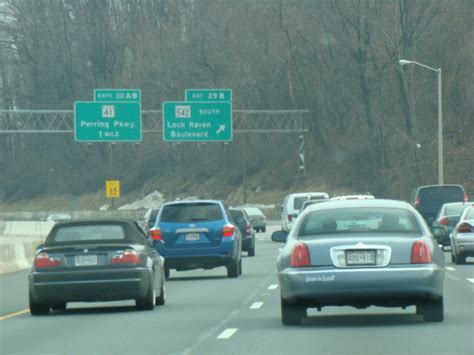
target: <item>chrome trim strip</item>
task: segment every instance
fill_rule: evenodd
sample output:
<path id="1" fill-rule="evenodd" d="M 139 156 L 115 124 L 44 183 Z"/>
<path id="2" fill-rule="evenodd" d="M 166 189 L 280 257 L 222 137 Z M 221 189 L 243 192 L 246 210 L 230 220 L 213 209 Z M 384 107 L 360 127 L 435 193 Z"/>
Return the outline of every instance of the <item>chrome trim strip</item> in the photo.
<path id="1" fill-rule="evenodd" d="M 415 268 L 382 268 L 374 267 L 366 268 L 368 267 L 362 268 L 346 268 L 338 269 L 316 270 L 311 270 L 291 271 L 285 272 L 286 271 L 279 272 L 291 275 L 306 274 L 320 274 L 335 273 L 358 272 L 409 272 L 432 271 L 444 271 L 444 268 L 432 266 L 431 267 Z"/>
<path id="2" fill-rule="evenodd" d="M 209 233 L 209 229 L 207 228 L 180 228 L 175 231 L 175 234 L 192 233 Z"/>

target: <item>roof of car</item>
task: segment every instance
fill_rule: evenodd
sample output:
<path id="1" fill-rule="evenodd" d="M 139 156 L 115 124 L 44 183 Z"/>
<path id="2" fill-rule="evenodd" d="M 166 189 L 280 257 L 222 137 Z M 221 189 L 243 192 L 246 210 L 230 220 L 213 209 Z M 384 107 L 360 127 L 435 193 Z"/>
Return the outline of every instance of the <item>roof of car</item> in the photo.
<path id="1" fill-rule="evenodd" d="M 203 199 L 199 200 L 184 200 L 172 201 L 164 203 L 163 205 L 183 204 L 193 204 L 206 203 L 210 203 L 221 204 L 222 202 L 221 200 Z"/>
<path id="2" fill-rule="evenodd" d="M 328 193 L 324 192 L 302 192 L 298 193 L 293 193 L 288 195 L 290 196 L 297 197 L 301 197 L 315 195 L 328 195 Z"/>
<path id="3" fill-rule="evenodd" d="M 310 205 L 305 211 L 311 211 L 320 210 L 341 208 L 350 207 L 369 207 L 392 208 L 405 208 L 412 209 L 411 205 L 405 201 L 385 199 L 354 199 L 352 200 L 335 200 L 333 201 L 329 200 L 322 204 L 319 203 Z"/>

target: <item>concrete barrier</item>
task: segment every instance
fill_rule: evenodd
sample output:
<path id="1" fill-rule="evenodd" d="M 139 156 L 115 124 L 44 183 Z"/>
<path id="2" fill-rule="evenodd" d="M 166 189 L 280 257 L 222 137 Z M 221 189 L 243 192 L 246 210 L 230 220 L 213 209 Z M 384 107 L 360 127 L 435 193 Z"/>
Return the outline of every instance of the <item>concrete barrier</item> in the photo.
<path id="1" fill-rule="evenodd" d="M 30 238 L 26 237 L 22 238 L 13 238 L 3 237 L 0 241 L 0 274 L 8 273 L 28 269 L 32 264 L 36 251 L 36 247 L 43 242 L 43 238 Z"/>

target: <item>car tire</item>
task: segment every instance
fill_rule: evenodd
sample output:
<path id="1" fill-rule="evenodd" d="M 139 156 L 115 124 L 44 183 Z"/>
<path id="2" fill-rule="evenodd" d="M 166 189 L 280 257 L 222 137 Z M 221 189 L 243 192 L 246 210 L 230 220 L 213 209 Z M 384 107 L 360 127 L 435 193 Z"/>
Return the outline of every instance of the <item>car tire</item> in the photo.
<path id="1" fill-rule="evenodd" d="M 66 302 L 62 302 L 60 303 L 55 303 L 51 305 L 51 309 L 54 310 L 65 310 L 67 306 L 67 303 Z"/>
<path id="2" fill-rule="evenodd" d="M 422 314 L 425 322 L 440 322 L 444 320 L 444 302 L 443 297 L 438 298 L 440 299 L 434 300 L 430 300 L 426 301 L 420 305 L 417 306 L 417 313 Z M 418 311 L 418 307 L 421 309 Z"/>
<path id="3" fill-rule="evenodd" d="M 154 308 L 156 299 L 154 286 L 151 282 L 148 290 L 146 294 L 143 298 L 138 298 L 135 300 L 136 304 L 136 308 L 140 310 L 153 310 Z"/>
<path id="4" fill-rule="evenodd" d="M 454 263 L 457 265 L 461 265 L 466 263 L 466 257 L 462 254 L 454 254 Z"/>
<path id="5" fill-rule="evenodd" d="M 456 255 L 454 253 L 453 248 L 451 251 L 451 259 L 452 263 L 456 264 Z"/>
<path id="6" fill-rule="evenodd" d="M 38 302 L 36 302 L 33 298 L 31 294 L 30 293 L 29 299 L 29 303 L 30 313 L 35 316 L 38 315 L 45 315 L 49 314 L 50 310 L 50 306 L 46 304 Z"/>
<path id="7" fill-rule="evenodd" d="M 169 279 L 170 277 L 170 268 L 166 267 L 164 267 L 164 273 L 165 279 Z"/>
<path id="8" fill-rule="evenodd" d="M 248 250 L 248 256 L 252 256 L 251 257 L 255 256 L 255 246 L 252 246 L 252 248 Z"/>
<path id="9" fill-rule="evenodd" d="M 286 326 L 291 325 L 300 325 L 302 319 L 306 317 L 306 308 L 302 305 L 297 304 L 288 302 L 281 298 L 281 318 L 282 324 Z"/>
<path id="10" fill-rule="evenodd" d="M 261 230 L 264 234 L 266 231 L 266 227 L 262 227 L 264 228 L 261 228 Z"/>
<path id="11" fill-rule="evenodd" d="M 236 259 L 238 260 L 233 261 L 231 265 L 226 266 L 227 270 L 227 276 L 230 278 L 236 278 L 240 275 L 241 271 L 241 259 Z"/>
<path id="12" fill-rule="evenodd" d="M 160 306 L 165 304 L 166 300 L 166 289 L 164 279 L 161 287 L 160 290 L 160 296 L 156 297 L 155 300 L 155 305 L 156 305 Z"/>

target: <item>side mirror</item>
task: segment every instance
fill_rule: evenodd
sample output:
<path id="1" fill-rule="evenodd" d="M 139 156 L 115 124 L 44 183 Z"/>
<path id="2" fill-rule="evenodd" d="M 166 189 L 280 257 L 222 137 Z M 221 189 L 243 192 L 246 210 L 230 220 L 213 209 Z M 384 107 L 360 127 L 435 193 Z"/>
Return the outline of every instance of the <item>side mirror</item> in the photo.
<path id="1" fill-rule="evenodd" d="M 273 232 L 271 237 L 272 241 L 277 242 L 286 243 L 287 237 L 288 237 L 288 233 L 289 232 L 281 230 L 283 231 L 277 231 Z"/>
<path id="2" fill-rule="evenodd" d="M 443 227 L 433 226 L 430 228 L 431 232 L 436 239 L 448 237 L 446 236 L 448 235 L 446 229 Z"/>

